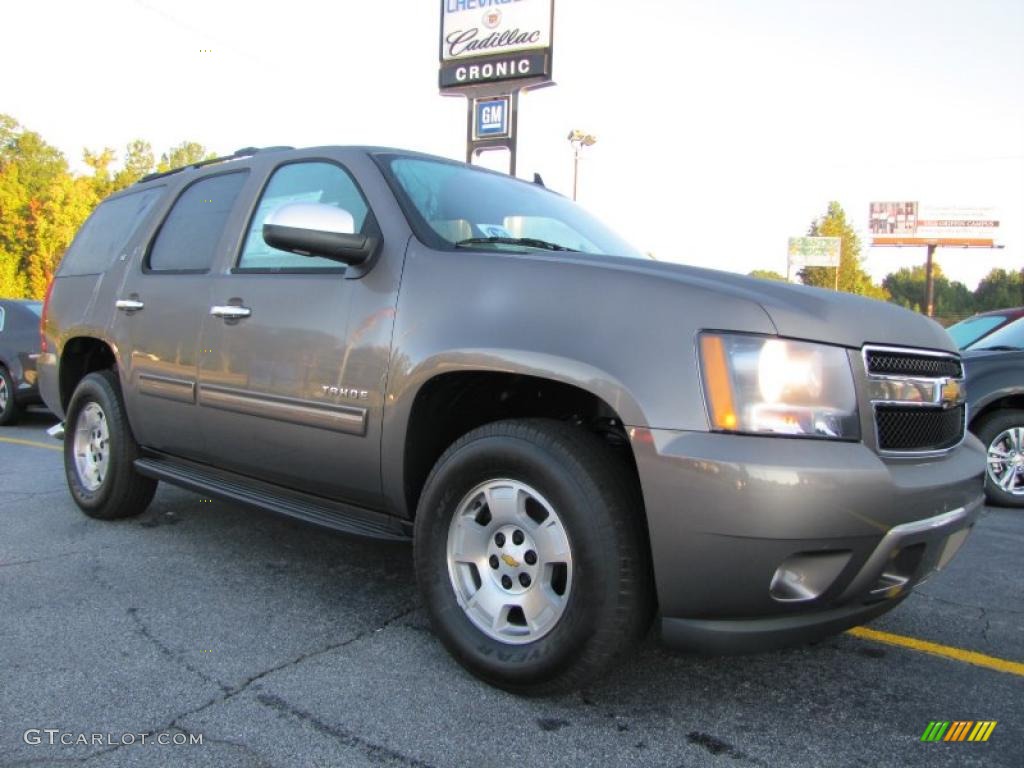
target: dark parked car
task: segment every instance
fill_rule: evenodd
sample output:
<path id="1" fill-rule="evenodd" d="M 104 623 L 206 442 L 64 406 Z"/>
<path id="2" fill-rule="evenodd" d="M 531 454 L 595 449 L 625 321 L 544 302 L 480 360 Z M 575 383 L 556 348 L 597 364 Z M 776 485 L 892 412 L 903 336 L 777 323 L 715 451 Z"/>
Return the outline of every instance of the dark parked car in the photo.
<path id="1" fill-rule="evenodd" d="M 40 317 L 42 306 L 41 302 L 6 299 L 0 299 L 0 427 L 16 422 L 24 407 L 41 402 L 37 384 L 36 363 L 40 349 Z"/>
<path id="2" fill-rule="evenodd" d="M 1024 508 L 1024 319 L 1019 319 L 978 341 L 963 353 L 971 418 L 970 428 L 987 448 L 988 458 L 986 480 L 986 495 L 991 503 Z"/>
<path id="3" fill-rule="evenodd" d="M 436 632 L 455 657 L 478 676 L 512 690 L 537 692 L 583 685 L 645 633 L 656 610 L 668 643 L 713 651 L 758 650 L 818 638 L 869 620 L 892 608 L 952 557 L 967 537 L 983 500 L 984 453 L 977 439 L 966 433 L 961 358 L 947 333 L 935 322 L 899 307 L 846 294 L 651 261 L 573 203 L 541 186 L 436 157 L 388 149 L 323 147 L 253 152 L 146 179 L 102 203 L 82 228 L 59 268 L 44 314 L 40 382 L 45 401 L 66 420 L 65 467 L 71 495 L 86 515 L 111 520 L 144 512 L 161 480 L 352 533 L 412 540 L 417 578 Z"/>
<path id="4" fill-rule="evenodd" d="M 965 349 L 976 343 L 990 334 L 1019 319 L 1024 317 L 1024 307 L 988 311 L 974 315 L 951 326 L 947 330 L 954 340 L 959 349 Z"/>

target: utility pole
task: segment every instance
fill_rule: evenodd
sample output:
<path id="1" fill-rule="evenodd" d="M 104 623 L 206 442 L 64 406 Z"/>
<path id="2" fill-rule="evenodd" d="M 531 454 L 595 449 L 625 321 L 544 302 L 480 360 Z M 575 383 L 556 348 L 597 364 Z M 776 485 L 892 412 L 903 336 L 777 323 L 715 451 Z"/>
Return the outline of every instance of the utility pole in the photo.
<path id="1" fill-rule="evenodd" d="M 574 202 L 577 198 L 579 157 L 582 146 L 592 146 L 597 140 L 595 136 L 576 129 L 569 132 L 568 138 L 574 150 L 573 187 L 572 198 Z"/>

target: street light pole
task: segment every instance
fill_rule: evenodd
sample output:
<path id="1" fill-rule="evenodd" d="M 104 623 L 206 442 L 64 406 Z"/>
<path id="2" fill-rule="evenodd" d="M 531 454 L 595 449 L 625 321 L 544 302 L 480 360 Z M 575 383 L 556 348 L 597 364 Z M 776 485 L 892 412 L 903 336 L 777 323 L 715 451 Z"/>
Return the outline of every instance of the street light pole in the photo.
<path id="1" fill-rule="evenodd" d="M 597 140 L 595 136 L 576 129 L 569 132 L 568 138 L 574 150 L 573 189 L 572 198 L 574 202 L 577 198 L 578 180 L 578 169 L 580 152 L 583 146 L 592 146 Z"/>

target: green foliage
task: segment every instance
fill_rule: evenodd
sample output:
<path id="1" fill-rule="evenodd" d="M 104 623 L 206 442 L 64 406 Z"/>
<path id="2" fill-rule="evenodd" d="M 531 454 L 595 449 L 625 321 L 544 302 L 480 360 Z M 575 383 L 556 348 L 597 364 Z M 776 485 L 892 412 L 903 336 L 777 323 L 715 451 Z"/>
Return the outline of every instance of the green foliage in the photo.
<path id="1" fill-rule="evenodd" d="M 127 144 L 124 167 L 114 175 L 114 189 L 119 190 L 135 183 L 144 176 L 154 171 L 155 163 L 153 151 L 150 143 L 139 138 Z"/>
<path id="2" fill-rule="evenodd" d="M 748 276 L 761 279 L 781 281 L 786 282 L 786 276 L 772 270 L 756 269 L 748 273 Z"/>
<path id="3" fill-rule="evenodd" d="M 1010 271 L 1000 268 L 995 268 L 984 278 L 980 282 L 974 294 L 975 302 L 975 311 L 979 312 L 1012 307 L 1024 306 L 1024 271 Z"/>
<path id="4" fill-rule="evenodd" d="M 838 269 L 838 290 L 884 300 L 889 297 L 885 289 L 872 283 L 870 277 L 862 267 L 860 240 L 853 228 L 848 222 L 844 211 L 838 202 L 831 201 L 825 215 L 813 221 L 808 230 L 808 236 L 837 237 L 841 239 L 840 265 Z M 804 284 L 826 288 L 834 288 L 836 284 L 836 269 L 829 267 L 806 267 L 799 273 Z"/>
<path id="5" fill-rule="evenodd" d="M 162 155 L 156 170 L 162 172 L 196 163 L 206 159 L 211 159 L 217 155 L 208 152 L 200 143 L 185 141 L 171 149 Z"/>
<path id="6" fill-rule="evenodd" d="M 117 169 L 117 154 L 110 146 L 98 151 L 85 150 L 82 158 L 92 173 L 84 175 L 71 174 L 63 154 L 56 148 L 46 143 L 39 134 L 25 129 L 12 117 L 0 113 L 0 297 L 19 298 L 41 298 L 76 232 L 98 203 L 107 196 L 132 184 L 154 169 L 154 154 L 149 142 L 137 139 L 127 144 L 124 165 Z M 168 169 L 185 165 L 213 156 L 200 143 L 183 142 L 162 155 L 161 164 Z"/>
<path id="7" fill-rule="evenodd" d="M 933 282 L 934 314 L 937 319 L 948 324 L 969 316 L 975 312 L 975 298 L 965 284 L 955 281 L 949 281 L 936 262 L 933 266 Z M 902 268 L 894 273 L 890 273 L 883 281 L 883 287 L 889 292 L 892 302 L 919 312 L 924 311 L 926 291 L 926 270 L 924 264 L 908 268 Z"/>

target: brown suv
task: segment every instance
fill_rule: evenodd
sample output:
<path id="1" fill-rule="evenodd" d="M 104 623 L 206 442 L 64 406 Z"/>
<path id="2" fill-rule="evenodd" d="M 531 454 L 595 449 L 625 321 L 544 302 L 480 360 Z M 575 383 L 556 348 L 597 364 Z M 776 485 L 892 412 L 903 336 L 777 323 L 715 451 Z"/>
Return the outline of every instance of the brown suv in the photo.
<path id="1" fill-rule="evenodd" d="M 159 479 L 351 533 L 413 540 L 421 594 L 439 636 L 460 662 L 488 681 L 517 691 L 571 687 L 589 679 L 646 631 L 656 611 L 664 638 L 675 645 L 719 651 L 760 649 L 812 639 L 868 620 L 896 605 L 961 546 L 981 505 L 984 451 L 966 429 L 962 363 L 946 332 L 926 317 L 859 297 L 651 261 L 569 200 L 542 187 L 435 157 L 382 148 L 255 149 L 149 179 L 105 201 L 85 224 L 60 267 L 44 316 L 40 383 L 47 404 L 66 419 L 65 460 L 69 488 L 77 504 L 93 518 L 117 518 L 143 512 Z"/>

